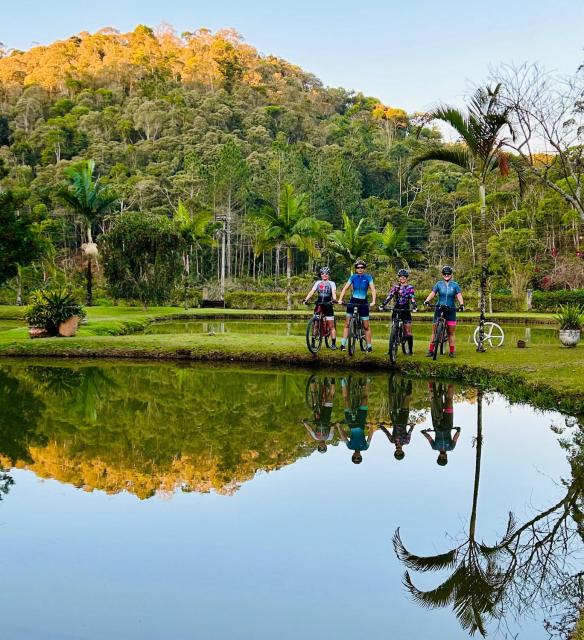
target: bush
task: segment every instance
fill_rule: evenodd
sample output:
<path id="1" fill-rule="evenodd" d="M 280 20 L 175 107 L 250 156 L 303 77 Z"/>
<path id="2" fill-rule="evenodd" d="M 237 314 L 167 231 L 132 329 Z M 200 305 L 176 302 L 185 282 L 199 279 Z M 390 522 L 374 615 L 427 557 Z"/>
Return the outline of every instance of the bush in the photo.
<path id="1" fill-rule="evenodd" d="M 83 305 L 76 301 L 74 296 L 71 290 L 67 288 L 60 288 L 52 290 L 38 290 L 32 293 L 32 303 L 25 313 L 25 318 L 31 327 L 35 327 L 45 329 L 51 336 L 55 336 L 59 335 L 59 325 L 74 316 L 84 317 L 86 314 Z"/>
<path id="2" fill-rule="evenodd" d="M 560 305 L 559 312 L 555 315 L 555 319 L 559 324 L 561 330 L 580 330 L 584 324 L 584 305 L 567 304 L 569 305 Z"/>
<path id="3" fill-rule="evenodd" d="M 584 305 L 584 290 L 581 289 L 577 290 L 568 290 L 546 291 L 548 292 L 538 291 L 534 292 L 533 297 L 533 309 L 537 311 L 546 312 L 555 312 L 559 310 L 560 306 L 569 304 Z"/>
<path id="4" fill-rule="evenodd" d="M 236 292 L 226 293 L 225 298 L 226 308 L 241 309 L 287 310 L 286 294 L 279 292 L 258 292 L 240 291 Z M 303 298 L 301 294 L 293 295 L 292 300 L 294 310 L 305 307 L 302 303 Z"/>

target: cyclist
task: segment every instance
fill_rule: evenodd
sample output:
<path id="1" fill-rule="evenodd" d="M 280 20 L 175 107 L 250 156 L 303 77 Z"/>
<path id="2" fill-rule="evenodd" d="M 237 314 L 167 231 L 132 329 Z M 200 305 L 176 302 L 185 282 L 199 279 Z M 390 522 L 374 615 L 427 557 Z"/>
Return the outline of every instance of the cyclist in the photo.
<path id="1" fill-rule="evenodd" d="M 428 304 L 438 294 L 438 303 L 435 308 L 433 324 L 432 337 L 427 354 L 428 358 L 432 356 L 435 347 L 434 342 L 434 337 L 438 318 L 440 314 L 440 306 L 448 307 L 444 314 L 446 319 L 449 347 L 449 355 L 452 359 L 455 355 L 455 344 L 456 312 L 455 299 L 460 303 L 458 311 L 464 311 L 464 303 L 460 287 L 458 283 L 452 280 L 453 275 L 453 271 L 452 267 L 445 265 L 442 269 L 443 280 L 436 283 L 423 304 Z"/>
<path id="2" fill-rule="evenodd" d="M 369 377 L 365 380 L 365 384 L 355 385 L 358 393 L 353 392 L 354 397 L 350 398 L 350 391 L 346 378 L 341 378 L 341 385 L 345 409 L 344 408 L 345 421 L 348 431 L 339 423 L 337 423 L 338 432 L 341 438 L 346 444 L 349 450 L 354 452 L 351 459 L 354 464 L 359 464 L 363 461 L 361 452 L 368 449 L 375 429 L 370 427 L 369 436 L 366 435 L 368 410 L 368 404 L 370 381 Z M 350 405 L 357 406 L 355 411 Z M 359 382 L 363 382 L 362 378 Z"/>
<path id="3" fill-rule="evenodd" d="M 372 301 L 371 305 L 375 306 L 376 296 L 376 291 L 372 274 L 365 273 L 366 263 L 360 259 L 355 262 L 355 268 L 357 273 L 351 275 L 349 279 L 342 289 L 338 299 L 339 304 L 341 304 L 345 293 L 350 286 L 352 289 L 352 295 L 346 309 L 346 316 L 341 345 L 341 350 L 345 350 L 346 348 L 350 322 L 355 306 L 357 306 L 359 314 L 363 322 L 367 344 L 367 351 L 372 352 L 372 341 L 369 320 L 369 305 L 367 297 L 368 289 L 371 288 Z"/>
<path id="4" fill-rule="evenodd" d="M 319 386 L 317 379 L 312 383 L 310 389 L 315 401 L 313 409 L 314 419 L 314 430 L 306 419 L 303 423 L 310 436 L 318 443 L 317 450 L 321 453 L 327 452 L 327 443 L 333 439 L 334 435 L 334 431 L 331 419 L 335 390 L 335 378 L 330 379 L 325 378 L 321 396 Z"/>
<path id="5" fill-rule="evenodd" d="M 318 291 L 317 296 L 316 306 L 320 306 L 325 316 L 331 337 L 331 349 L 336 350 L 336 332 L 334 320 L 334 315 L 333 302 L 336 302 L 336 283 L 330 280 L 330 270 L 328 266 L 322 266 L 319 271 L 321 279 L 316 281 L 304 300 L 304 304 L 307 304 L 314 293 Z"/>
<path id="6" fill-rule="evenodd" d="M 431 399 L 431 414 L 432 422 L 436 438 L 432 438 L 428 433 L 429 429 L 423 429 L 421 432 L 430 444 L 433 450 L 439 451 L 437 460 L 437 464 L 444 467 L 448 462 L 447 452 L 454 449 L 460 435 L 461 427 L 453 427 L 453 400 L 454 390 L 452 384 L 446 385 L 446 391 L 443 384 L 439 383 L 436 389 L 436 382 L 430 382 L 429 387 Z M 456 432 L 452 438 L 452 429 Z"/>
<path id="7" fill-rule="evenodd" d="M 414 287 L 408 283 L 409 273 L 406 269 L 400 269 L 397 274 L 398 278 L 398 283 L 391 288 L 387 296 L 380 307 L 384 309 L 391 299 L 395 297 L 395 303 L 392 315 L 392 321 L 397 313 L 401 311 L 401 315 L 404 325 L 404 331 L 407 338 L 409 356 L 413 354 L 413 344 L 412 321 L 411 311 L 416 312 L 417 310 Z"/>

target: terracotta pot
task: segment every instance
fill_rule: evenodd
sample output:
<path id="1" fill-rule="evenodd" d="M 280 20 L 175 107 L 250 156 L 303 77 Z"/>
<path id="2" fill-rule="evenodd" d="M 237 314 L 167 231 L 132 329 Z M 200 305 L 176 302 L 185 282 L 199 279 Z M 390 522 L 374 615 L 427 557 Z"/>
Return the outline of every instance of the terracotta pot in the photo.
<path id="1" fill-rule="evenodd" d="M 48 337 L 49 333 L 46 329 L 42 328 L 34 327 L 29 327 L 29 335 L 31 339 Z"/>
<path id="2" fill-rule="evenodd" d="M 575 347 L 580 339 L 580 330 L 570 329 L 565 330 L 559 330 L 559 338 L 563 345 L 567 347 Z"/>
<path id="3" fill-rule="evenodd" d="M 81 318 L 76 315 L 71 317 L 67 320 L 59 324 L 58 329 L 59 336 L 64 337 L 70 337 L 74 336 L 78 328 Z"/>

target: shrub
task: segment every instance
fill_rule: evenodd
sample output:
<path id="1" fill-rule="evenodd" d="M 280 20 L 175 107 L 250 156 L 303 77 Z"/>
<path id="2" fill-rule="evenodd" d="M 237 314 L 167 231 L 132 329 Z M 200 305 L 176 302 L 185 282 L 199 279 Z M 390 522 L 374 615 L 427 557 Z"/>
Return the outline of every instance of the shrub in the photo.
<path id="1" fill-rule="evenodd" d="M 580 305 L 569 304 L 567 305 L 561 305 L 558 313 L 554 317 L 559 324 L 561 330 L 580 330 L 584 323 L 584 306 Z"/>
<path id="2" fill-rule="evenodd" d="M 560 290 L 543 292 L 539 291 L 534 292 L 533 297 L 533 309 L 538 311 L 547 312 L 554 312 L 559 310 L 560 306 L 569 304 L 584 305 L 584 290 L 580 289 L 578 290 Z"/>
<path id="3" fill-rule="evenodd" d="M 59 334 L 58 329 L 59 325 L 74 316 L 84 317 L 86 314 L 83 305 L 76 301 L 74 295 L 70 289 L 65 287 L 52 290 L 38 290 L 32 293 L 32 302 L 25 313 L 25 318 L 28 322 L 30 326 L 45 329 L 51 336 L 55 336 Z"/>
<path id="4" fill-rule="evenodd" d="M 225 298 L 226 307 L 237 309 L 254 309 L 277 310 L 286 310 L 287 306 L 285 293 L 277 292 L 258 292 L 241 291 L 226 293 Z M 302 295 L 292 296 L 293 308 L 298 309 L 303 308 L 302 301 Z"/>

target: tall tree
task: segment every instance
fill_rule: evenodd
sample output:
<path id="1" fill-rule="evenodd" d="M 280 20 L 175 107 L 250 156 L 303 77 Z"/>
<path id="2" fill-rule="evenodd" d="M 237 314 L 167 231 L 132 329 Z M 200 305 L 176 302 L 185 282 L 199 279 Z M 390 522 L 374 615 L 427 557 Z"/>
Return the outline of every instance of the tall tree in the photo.
<path id="1" fill-rule="evenodd" d="M 504 176 L 508 173 L 508 161 L 502 150 L 507 141 L 503 133 L 510 128 L 509 108 L 501 105 L 499 97 L 502 85 L 497 85 L 493 88 L 479 88 L 472 97 L 466 113 L 450 106 L 440 107 L 431 113 L 432 118 L 440 120 L 451 125 L 462 139 L 462 143 L 451 146 L 433 146 L 416 156 L 410 165 L 414 167 L 425 161 L 444 161 L 458 166 L 478 180 L 481 228 L 480 252 L 481 260 L 479 337 L 477 351 L 484 352 L 484 331 L 487 279 L 486 188 L 487 176 L 497 167 Z"/>
<path id="2" fill-rule="evenodd" d="M 278 209 L 267 205 L 253 214 L 254 218 L 260 222 L 264 228 L 264 236 L 265 242 L 273 247 L 280 247 L 286 249 L 287 281 L 287 309 L 291 310 L 291 282 L 293 263 L 293 248 L 298 248 L 306 251 L 313 256 L 317 254 L 316 241 L 322 235 L 328 226 L 326 222 L 317 220 L 308 213 L 308 200 L 305 194 L 296 194 L 292 185 L 285 184 L 282 189 Z"/>
<path id="3" fill-rule="evenodd" d="M 86 273 L 87 277 L 86 286 L 86 304 L 91 307 L 93 298 L 92 283 L 93 285 L 92 260 L 97 254 L 97 247 L 94 241 L 94 234 L 98 229 L 97 225 L 102 220 L 104 215 L 112 208 L 117 199 L 115 195 L 110 192 L 106 186 L 100 183 L 99 178 L 94 180 L 93 175 L 96 163 L 92 160 L 87 160 L 76 166 L 68 167 L 65 171 L 69 179 L 69 185 L 61 187 L 57 196 L 65 203 L 81 221 L 84 234 L 82 249 L 87 258 Z"/>
<path id="4" fill-rule="evenodd" d="M 345 213 L 343 213 L 343 229 L 331 232 L 328 236 L 327 248 L 347 269 L 351 269 L 357 258 L 362 258 L 374 251 L 380 240 L 380 234 L 375 232 L 366 232 L 363 228 L 365 218 L 361 218 L 358 223 L 354 221 Z"/>

